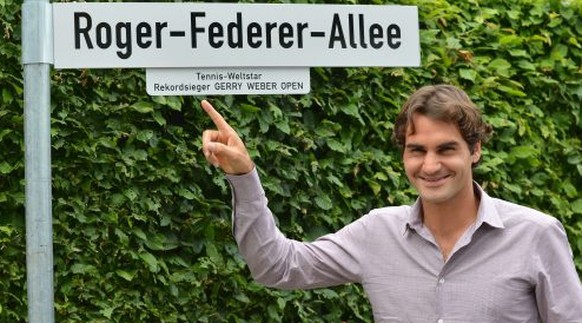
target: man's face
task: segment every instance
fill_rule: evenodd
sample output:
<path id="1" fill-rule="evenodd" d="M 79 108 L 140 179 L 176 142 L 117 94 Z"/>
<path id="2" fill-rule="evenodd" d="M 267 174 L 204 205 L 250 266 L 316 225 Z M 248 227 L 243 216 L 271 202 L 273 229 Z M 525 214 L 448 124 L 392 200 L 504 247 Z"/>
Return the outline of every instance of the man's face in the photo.
<path id="1" fill-rule="evenodd" d="M 414 114 L 413 119 L 416 131 L 412 134 L 410 127 L 407 131 L 403 157 L 404 165 L 408 178 L 418 191 L 424 203 L 440 204 L 445 203 L 454 203 L 460 199 L 468 198 L 473 195 L 472 180 L 472 164 L 479 160 L 481 149 L 480 143 L 476 145 L 472 154 L 467 144 L 463 139 L 459 130 L 454 124 L 432 119 L 420 114 Z"/>

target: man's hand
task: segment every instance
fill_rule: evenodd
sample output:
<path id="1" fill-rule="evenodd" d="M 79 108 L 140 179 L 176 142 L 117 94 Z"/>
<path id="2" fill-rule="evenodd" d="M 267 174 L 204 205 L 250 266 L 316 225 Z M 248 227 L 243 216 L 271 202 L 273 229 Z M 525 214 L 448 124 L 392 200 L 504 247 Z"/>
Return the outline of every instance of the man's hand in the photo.
<path id="1" fill-rule="evenodd" d="M 213 107 L 207 100 L 202 100 L 201 106 L 211 119 L 217 128 L 216 130 L 205 130 L 203 133 L 202 148 L 206 159 L 213 165 L 222 169 L 225 173 L 235 175 L 240 175 L 248 173 L 255 167 L 243 142 L 236 132 Z"/>

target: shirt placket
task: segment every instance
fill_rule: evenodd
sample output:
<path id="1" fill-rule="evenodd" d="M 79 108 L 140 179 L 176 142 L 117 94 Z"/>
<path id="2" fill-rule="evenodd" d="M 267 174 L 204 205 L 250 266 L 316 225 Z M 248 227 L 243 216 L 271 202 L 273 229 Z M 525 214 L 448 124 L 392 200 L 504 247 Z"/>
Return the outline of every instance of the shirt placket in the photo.
<path id="1" fill-rule="evenodd" d="M 449 262 L 446 263 L 442 262 L 442 254 L 434 238 L 430 232 L 424 227 L 419 227 L 417 232 L 420 237 L 429 245 L 432 247 L 430 249 L 431 257 L 434 257 L 434 261 L 433 265 L 440 264 L 440 268 L 435 268 L 438 273 L 436 277 L 435 295 L 436 309 L 436 314 L 437 320 L 434 322 L 441 323 L 445 323 L 444 316 L 444 305 L 445 293 L 444 286 L 446 282 L 446 269 L 450 266 L 447 266 Z"/>
<path id="2" fill-rule="evenodd" d="M 445 292 L 444 288 L 445 288 L 446 279 L 445 275 L 446 271 L 445 272 L 446 264 L 442 270 L 437 277 L 436 284 L 436 292 L 437 316 L 437 323 L 445 323 L 444 318 L 444 301 L 445 297 L 444 296 Z"/>

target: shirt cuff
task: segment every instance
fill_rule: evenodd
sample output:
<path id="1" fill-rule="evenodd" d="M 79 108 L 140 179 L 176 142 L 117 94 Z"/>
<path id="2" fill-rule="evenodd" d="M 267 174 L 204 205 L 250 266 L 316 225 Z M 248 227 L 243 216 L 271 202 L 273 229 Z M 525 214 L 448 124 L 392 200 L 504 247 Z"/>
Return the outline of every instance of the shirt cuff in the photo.
<path id="1" fill-rule="evenodd" d="M 240 175 L 232 175 L 226 174 L 226 177 L 233 191 L 233 196 L 236 202 L 246 202 L 253 201 L 264 196 L 264 191 L 257 171 L 255 166 L 252 171 L 246 174 Z"/>

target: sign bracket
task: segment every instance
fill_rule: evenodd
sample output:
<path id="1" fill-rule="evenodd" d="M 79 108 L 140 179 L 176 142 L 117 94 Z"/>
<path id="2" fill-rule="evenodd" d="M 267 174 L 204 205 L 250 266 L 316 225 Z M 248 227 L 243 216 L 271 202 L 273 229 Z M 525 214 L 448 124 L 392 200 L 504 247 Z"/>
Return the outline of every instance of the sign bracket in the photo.
<path id="1" fill-rule="evenodd" d="M 39 63 L 54 64 L 53 37 L 53 27 L 52 6 L 49 2 L 35 1 L 25 1 L 22 7 L 22 55 L 21 59 L 23 65 Z"/>

